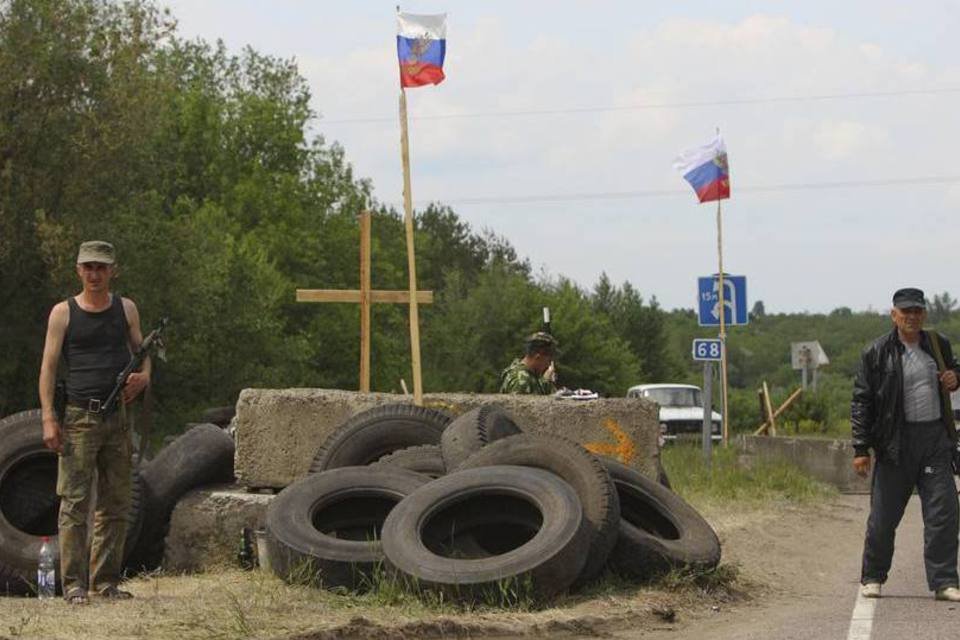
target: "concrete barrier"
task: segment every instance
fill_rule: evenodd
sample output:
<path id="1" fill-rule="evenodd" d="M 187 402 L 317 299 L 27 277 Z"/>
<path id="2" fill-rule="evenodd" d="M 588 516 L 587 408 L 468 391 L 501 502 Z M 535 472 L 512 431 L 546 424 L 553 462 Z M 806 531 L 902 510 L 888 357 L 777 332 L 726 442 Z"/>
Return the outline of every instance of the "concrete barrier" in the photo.
<path id="1" fill-rule="evenodd" d="M 352 415 L 383 404 L 413 402 L 409 396 L 319 389 L 244 389 L 237 403 L 235 472 L 239 483 L 247 488 L 283 488 L 306 473 L 315 453 L 329 435 Z M 656 404 L 643 399 L 622 398 L 585 401 L 559 400 L 552 397 L 506 395 L 456 394 L 425 394 L 424 405 L 458 415 L 485 403 L 497 403 L 510 412 L 524 431 L 561 435 L 577 441 L 596 453 L 609 456 L 637 469 L 649 477 L 655 477 L 658 464 L 658 410 Z"/>
<path id="2" fill-rule="evenodd" d="M 764 436 L 740 435 L 737 440 L 738 447 L 745 455 L 761 459 L 783 459 L 799 467 L 820 481 L 835 486 L 843 493 L 870 493 L 870 478 L 859 478 L 852 469 L 853 450 L 849 441 L 836 439 L 774 437 Z"/>
<path id="3" fill-rule="evenodd" d="M 236 566 L 242 528 L 247 527 L 253 530 L 262 527 L 267 507 L 274 496 L 249 493 L 236 485 L 225 486 L 207 487 L 191 491 L 179 501 L 172 514 L 169 531 L 165 540 L 163 566 L 166 571 L 196 571 L 220 565 Z"/>

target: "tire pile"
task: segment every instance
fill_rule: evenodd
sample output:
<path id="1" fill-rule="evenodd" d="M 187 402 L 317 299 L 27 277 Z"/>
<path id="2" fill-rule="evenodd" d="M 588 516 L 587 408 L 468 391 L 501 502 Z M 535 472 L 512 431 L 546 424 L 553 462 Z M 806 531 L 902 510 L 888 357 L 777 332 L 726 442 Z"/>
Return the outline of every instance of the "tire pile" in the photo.
<path id="1" fill-rule="evenodd" d="M 59 501 L 56 491 L 58 455 L 46 448 L 42 440 L 42 419 L 40 410 L 29 410 L 0 419 L 0 595 L 24 595 L 35 591 L 37 561 L 42 536 L 49 536 L 56 550 Z M 160 451 L 154 459 L 133 468 L 132 503 L 129 514 L 124 554 L 126 573 L 155 569 L 162 560 L 164 539 L 168 530 L 170 517 L 178 500 L 191 489 L 207 484 L 233 481 L 234 441 L 216 424 L 200 424 L 190 429 Z M 59 591 L 59 567 L 57 575 Z"/>
<path id="2" fill-rule="evenodd" d="M 455 600 L 479 600 L 511 583 L 522 585 L 540 602 L 598 577 L 605 568 L 641 579 L 680 566 L 712 568 L 720 561 L 720 543 L 710 525 L 689 505 L 669 489 L 612 460 L 595 456 L 574 442 L 560 437 L 525 433 L 501 407 L 487 404 L 453 419 L 443 412 L 409 405 L 385 405 L 358 414 L 337 429 L 316 454 L 308 475 L 286 488 L 271 502 L 266 517 L 267 565 L 285 581 L 331 588 L 368 589 L 382 576 L 395 577 Z"/>

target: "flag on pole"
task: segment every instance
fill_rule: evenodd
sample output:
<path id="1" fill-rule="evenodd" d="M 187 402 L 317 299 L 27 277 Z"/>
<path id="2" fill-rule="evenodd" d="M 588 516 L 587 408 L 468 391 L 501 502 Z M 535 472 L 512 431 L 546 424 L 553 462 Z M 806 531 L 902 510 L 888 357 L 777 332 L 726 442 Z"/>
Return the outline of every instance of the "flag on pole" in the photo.
<path id="1" fill-rule="evenodd" d="M 718 132 L 717 137 L 708 144 L 683 151 L 674 161 L 673 167 L 679 171 L 692 187 L 696 193 L 701 203 L 730 198 L 730 182 L 726 148 L 723 140 Z"/>
<path id="2" fill-rule="evenodd" d="M 444 62 L 446 42 L 446 14 L 425 15 L 404 13 L 397 13 L 398 31 L 397 42 L 401 88 L 414 87 L 440 83 L 445 77 L 442 67 Z"/>

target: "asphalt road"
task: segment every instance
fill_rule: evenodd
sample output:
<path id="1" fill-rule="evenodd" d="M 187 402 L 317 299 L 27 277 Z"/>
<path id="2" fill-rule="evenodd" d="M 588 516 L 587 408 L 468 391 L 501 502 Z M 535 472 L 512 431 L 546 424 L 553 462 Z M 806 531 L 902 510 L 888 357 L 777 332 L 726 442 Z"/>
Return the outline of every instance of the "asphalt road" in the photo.
<path id="1" fill-rule="evenodd" d="M 833 534 L 821 532 L 819 546 L 793 557 L 785 553 L 781 580 L 769 596 L 713 614 L 702 613 L 679 625 L 645 630 L 624 630 L 613 635 L 624 640 L 772 640 L 923 640 L 960 638 L 960 605 L 936 601 L 927 589 L 922 560 L 923 536 L 919 499 L 913 496 L 898 531 L 893 567 L 881 599 L 858 603 L 859 573 L 863 528 L 870 496 L 849 496 L 844 498 L 855 510 L 849 522 Z M 805 531 L 795 531 L 798 540 L 804 536 Z"/>

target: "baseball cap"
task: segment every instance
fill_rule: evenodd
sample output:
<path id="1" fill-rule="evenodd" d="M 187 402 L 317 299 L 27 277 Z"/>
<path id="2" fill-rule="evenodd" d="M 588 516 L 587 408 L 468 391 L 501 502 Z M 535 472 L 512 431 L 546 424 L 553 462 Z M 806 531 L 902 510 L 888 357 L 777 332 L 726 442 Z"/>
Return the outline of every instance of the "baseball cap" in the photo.
<path id="1" fill-rule="evenodd" d="M 114 247 L 110 242 L 95 240 L 83 242 L 80 246 L 77 259 L 77 264 L 94 262 L 108 264 L 114 264 L 115 260 L 115 251 Z"/>
<path id="2" fill-rule="evenodd" d="M 916 308 L 926 308 L 926 302 L 923 291 L 917 288 L 901 288 L 894 293 L 893 298 L 893 306 L 899 309 Z"/>
<path id="3" fill-rule="evenodd" d="M 525 341 L 526 348 L 541 349 L 548 349 L 555 352 L 559 346 L 556 340 L 551 334 L 541 331 L 528 336 Z"/>

